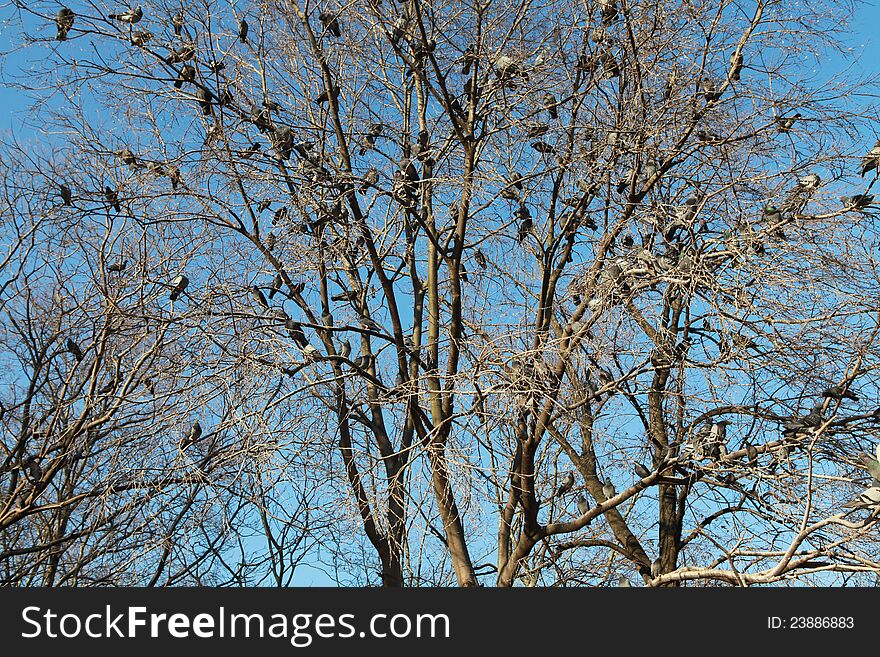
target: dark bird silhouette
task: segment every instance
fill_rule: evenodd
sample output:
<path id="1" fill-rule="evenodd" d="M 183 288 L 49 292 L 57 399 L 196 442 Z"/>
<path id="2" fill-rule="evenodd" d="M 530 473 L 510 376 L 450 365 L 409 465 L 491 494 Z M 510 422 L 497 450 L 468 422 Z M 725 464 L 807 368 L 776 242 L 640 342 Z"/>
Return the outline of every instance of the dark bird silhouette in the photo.
<path id="1" fill-rule="evenodd" d="M 289 337 L 302 349 L 309 345 L 308 341 L 301 324 L 291 319 L 290 319 L 285 322 L 285 326 L 287 330 Z"/>
<path id="2" fill-rule="evenodd" d="M 247 43 L 247 40 L 249 29 L 248 23 L 244 19 L 240 19 L 238 23 L 238 37 L 241 43 Z"/>
<path id="3" fill-rule="evenodd" d="M 793 434 L 806 429 L 816 428 L 822 424 L 823 420 L 823 404 L 817 404 L 808 414 L 802 417 L 794 417 L 786 419 L 783 424 L 785 434 Z"/>
<path id="4" fill-rule="evenodd" d="M 104 192 L 104 196 L 107 201 L 114 209 L 117 213 L 121 211 L 121 204 L 120 204 L 117 191 L 109 186 L 105 186 Z"/>
<path id="5" fill-rule="evenodd" d="M 479 248 L 475 253 L 475 259 L 478 265 L 482 269 L 486 269 L 487 265 L 487 261 L 485 256 Z"/>
<path id="6" fill-rule="evenodd" d="M 143 15 L 142 8 L 138 6 L 133 10 L 130 9 L 124 12 L 109 14 L 108 18 L 112 20 L 118 20 L 118 21 L 130 24 L 134 24 L 140 21 Z"/>
<path id="7" fill-rule="evenodd" d="M 126 269 L 128 262 L 127 260 L 119 259 L 108 265 L 107 270 L 108 272 L 117 273 L 124 271 Z"/>
<path id="8" fill-rule="evenodd" d="M 269 309 L 269 304 L 260 288 L 256 286 L 252 286 L 248 289 L 251 296 L 258 305 L 265 309 Z"/>
<path id="9" fill-rule="evenodd" d="M 337 15 L 330 12 L 321 12 L 318 17 L 322 24 L 325 30 L 335 37 L 341 37 L 341 31 Z"/>
<path id="10" fill-rule="evenodd" d="M 180 274 L 173 279 L 171 283 L 171 290 L 169 297 L 172 302 L 177 300 L 182 292 L 186 289 L 189 283 L 189 279 L 184 275 Z"/>
<path id="11" fill-rule="evenodd" d="M 78 345 L 72 338 L 68 337 L 66 341 L 66 347 L 67 351 L 71 353 L 78 362 L 83 360 L 83 353 L 81 349 Z"/>
<path id="12" fill-rule="evenodd" d="M 643 479 L 650 476 L 651 472 L 647 467 L 640 463 L 634 463 L 634 471 L 636 475 Z"/>
<path id="13" fill-rule="evenodd" d="M 822 397 L 829 398 L 836 400 L 849 399 L 853 401 L 858 401 L 859 397 L 849 389 L 839 385 L 830 387 L 822 392 Z"/>
<path id="14" fill-rule="evenodd" d="M 521 244 L 532 231 L 533 227 L 533 221 L 528 207 L 523 204 L 517 210 L 515 214 L 516 219 L 519 221 L 517 235 L 517 241 Z"/>
<path id="15" fill-rule="evenodd" d="M 268 296 L 270 300 L 279 292 L 282 286 L 283 282 L 282 276 L 280 274 L 276 274 L 270 287 L 270 290 Z"/>
<path id="16" fill-rule="evenodd" d="M 531 147 L 538 152 L 544 154 L 551 154 L 556 152 L 556 149 L 551 145 L 541 140 L 531 143 Z"/>
<path id="17" fill-rule="evenodd" d="M 196 69 L 192 66 L 188 64 L 184 64 L 180 70 L 173 86 L 178 89 L 182 88 L 183 82 L 194 82 L 196 75 Z"/>
<path id="18" fill-rule="evenodd" d="M 165 62 L 169 65 L 183 63 L 188 61 L 194 59 L 197 51 L 196 47 L 194 43 L 187 43 L 179 48 L 170 52 L 165 58 Z"/>
<path id="19" fill-rule="evenodd" d="M 33 455 L 29 455 L 21 460 L 22 469 L 28 481 L 32 484 L 38 483 L 42 478 L 43 474 L 41 466 L 39 461 L 39 457 Z"/>
<path id="20" fill-rule="evenodd" d="M 651 567 L 651 574 L 652 578 L 658 578 L 662 573 L 662 563 L 660 557 L 659 557 L 653 561 Z"/>
<path id="21" fill-rule="evenodd" d="M 839 197 L 845 209 L 852 210 L 863 211 L 873 204 L 875 197 L 873 194 L 857 194 L 855 195 Z"/>
<path id="22" fill-rule="evenodd" d="M 199 105 L 202 111 L 203 115 L 213 115 L 213 110 L 212 105 L 213 95 L 210 91 L 202 87 L 199 87 L 196 92 L 196 97 Z"/>
<path id="23" fill-rule="evenodd" d="M 582 516 L 589 512 L 591 505 L 583 494 L 580 494 L 577 499 L 577 508 L 580 515 Z"/>
<path id="24" fill-rule="evenodd" d="M 64 205 L 68 206 L 72 205 L 72 192 L 69 186 L 63 183 L 59 184 L 61 198 Z"/>
<path id="25" fill-rule="evenodd" d="M 173 15 L 171 19 L 174 33 L 176 36 L 180 36 L 185 25 L 185 21 L 184 17 L 183 12 L 178 12 Z"/>
<path id="26" fill-rule="evenodd" d="M 75 17 L 75 13 L 70 9 L 66 7 L 62 7 L 56 14 L 55 20 L 57 31 L 56 39 L 59 41 L 66 41 L 68 34 L 74 23 Z"/>
<path id="27" fill-rule="evenodd" d="M 188 433 L 181 442 L 182 449 L 185 449 L 194 444 L 201 438 L 203 430 L 198 419 L 191 427 Z"/>
<path id="28" fill-rule="evenodd" d="M 317 104 L 322 104 L 330 101 L 330 94 L 332 93 L 334 99 L 338 99 L 340 92 L 339 88 L 334 86 L 330 91 L 326 89 L 321 92 L 313 101 Z"/>

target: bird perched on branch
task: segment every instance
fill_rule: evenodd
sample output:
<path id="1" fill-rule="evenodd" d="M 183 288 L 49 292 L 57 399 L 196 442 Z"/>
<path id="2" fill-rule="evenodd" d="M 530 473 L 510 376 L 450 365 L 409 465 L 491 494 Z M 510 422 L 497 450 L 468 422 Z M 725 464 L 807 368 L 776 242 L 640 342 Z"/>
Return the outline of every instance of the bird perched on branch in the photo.
<path id="1" fill-rule="evenodd" d="M 573 471 L 568 471 L 563 480 L 557 489 L 556 496 L 562 496 L 571 491 L 575 483 L 575 477 Z"/>
<path id="2" fill-rule="evenodd" d="M 788 117 L 776 117 L 775 120 L 778 132 L 783 133 L 789 133 L 797 121 L 802 116 L 799 112 L 793 115 Z"/>
<path id="3" fill-rule="evenodd" d="M 860 172 L 861 176 L 864 176 L 871 171 L 874 170 L 880 171 L 880 140 L 877 140 L 873 148 L 862 158 Z"/>
<path id="4" fill-rule="evenodd" d="M 856 194 L 854 195 L 840 197 L 841 202 L 845 209 L 850 210 L 863 211 L 873 204 L 876 195 L 870 194 Z"/>
<path id="5" fill-rule="evenodd" d="M 872 486 L 867 488 L 854 500 L 842 505 L 846 508 L 852 508 L 856 509 L 865 508 L 871 508 L 880 505 L 880 487 L 876 486 Z"/>
<path id="6" fill-rule="evenodd" d="M 199 87 L 196 92 L 196 97 L 199 105 L 202 111 L 203 115 L 213 115 L 212 101 L 214 97 L 210 91 L 203 87 Z"/>
<path id="7" fill-rule="evenodd" d="M 22 469 L 27 480 L 32 484 L 38 483 L 42 478 L 43 474 L 39 457 L 32 455 L 28 455 L 22 459 L 21 463 Z"/>
<path id="8" fill-rule="evenodd" d="M 171 281 L 171 291 L 169 295 L 169 298 L 172 302 L 177 300 L 182 292 L 186 289 L 189 283 L 189 279 L 183 274 L 179 274 Z"/>
<path id="9" fill-rule="evenodd" d="M 238 23 L 238 37 L 241 43 L 247 43 L 247 39 L 249 30 L 249 26 L 246 20 L 240 19 Z"/>
<path id="10" fill-rule="evenodd" d="M 172 16 L 171 21 L 173 29 L 175 36 L 181 36 L 183 29 L 185 26 L 185 21 L 184 16 L 182 11 L 179 11 Z"/>
<path id="11" fill-rule="evenodd" d="M 591 505 L 583 494 L 580 494 L 577 499 L 577 508 L 580 515 L 582 516 L 589 512 Z"/>
<path id="12" fill-rule="evenodd" d="M 800 214 L 803 210 L 811 198 L 821 182 L 821 178 L 816 173 L 811 173 L 800 178 L 795 186 L 789 192 L 779 209 L 783 213 Z"/>
<path id="13" fill-rule="evenodd" d="M 67 351 L 71 353 L 78 362 L 82 361 L 84 356 L 82 350 L 78 345 L 72 338 L 68 337 L 66 341 L 66 347 Z"/>
<path id="14" fill-rule="evenodd" d="M 784 434 L 794 434 L 807 429 L 815 428 L 821 425 L 823 421 L 823 404 L 817 404 L 808 414 L 802 417 L 793 417 L 783 421 Z"/>
<path id="15" fill-rule="evenodd" d="M 293 320 L 287 320 L 285 324 L 289 337 L 302 349 L 309 345 L 307 338 L 301 325 L 297 322 Z"/>
<path id="16" fill-rule="evenodd" d="M 196 69 L 192 66 L 186 63 L 180 70 L 173 86 L 178 89 L 182 88 L 183 82 L 194 82 L 196 77 Z"/>
<path id="17" fill-rule="evenodd" d="M 114 209 L 117 213 L 121 211 L 121 205 L 118 196 L 118 192 L 109 186 L 105 186 L 104 192 L 104 196 L 107 201 Z"/>
<path id="18" fill-rule="evenodd" d="M 321 12 L 318 17 L 322 24 L 325 30 L 329 32 L 333 37 L 341 37 L 341 31 L 337 15 L 331 12 Z"/>
<path id="19" fill-rule="evenodd" d="M 62 7 L 57 13 L 55 19 L 57 30 L 56 40 L 63 41 L 67 39 L 68 34 L 74 23 L 75 17 L 75 13 L 70 9 L 66 7 Z"/>
<path id="20" fill-rule="evenodd" d="M 108 15 L 108 18 L 112 20 L 117 20 L 131 25 L 139 22 L 143 15 L 141 7 L 137 6 L 134 10 L 130 9 L 121 13 L 113 13 Z"/>
<path id="21" fill-rule="evenodd" d="M 72 191 L 69 186 L 64 183 L 59 183 L 59 192 L 62 199 L 63 205 L 68 206 L 72 205 Z"/>
<path id="22" fill-rule="evenodd" d="M 740 81 L 741 77 L 741 73 L 744 65 L 744 58 L 742 52 L 735 52 L 731 55 L 730 64 L 730 79 L 734 81 Z"/>
<path id="23" fill-rule="evenodd" d="M 543 105 L 550 115 L 551 119 L 558 119 L 557 100 L 554 94 L 547 92 L 543 98 Z"/>
<path id="24" fill-rule="evenodd" d="M 641 463 L 636 462 L 634 465 L 634 471 L 636 475 L 642 479 L 649 477 L 651 475 L 651 471 L 645 466 Z"/>
<path id="25" fill-rule="evenodd" d="M 836 385 L 827 389 L 822 392 L 822 397 L 829 398 L 836 400 L 849 399 L 854 401 L 858 401 L 860 397 L 844 386 Z"/>
<path id="26" fill-rule="evenodd" d="M 185 449 L 194 444 L 201 438 L 202 432 L 202 428 L 198 419 L 192 426 L 186 436 L 181 441 L 181 449 Z"/>
<path id="27" fill-rule="evenodd" d="M 617 495 L 616 490 L 612 482 L 606 481 L 602 487 L 602 492 L 606 499 L 610 499 Z"/>

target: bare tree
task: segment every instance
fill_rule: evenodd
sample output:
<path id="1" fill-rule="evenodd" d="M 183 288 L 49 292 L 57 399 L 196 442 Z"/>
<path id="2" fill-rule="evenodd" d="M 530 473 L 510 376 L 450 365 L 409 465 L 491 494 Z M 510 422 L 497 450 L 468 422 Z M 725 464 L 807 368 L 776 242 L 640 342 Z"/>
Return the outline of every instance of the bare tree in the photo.
<path id="1" fill-rule="evenodd" d="M 30 119 L 54 149 L 6 145 L 3 273 L 4 453 L 3 565 L 10 583 L 292 583 L 298 567 L 318 567 L 338 583 L 398 585 L 587 585 L 624 583 L 637 576 L 649 585 L 871 582 L 880 569 L 876 556 L 880 466 L 874 456 L 878 429 L 878 279 L 873 196 L 880 156 L 863 135 L 878 119 L 867 101 L 874 82 L 815 71 L 838 46 L 850 8 L 837 3 L 716 2 L 389 3 L 291 3 L 107 6 L 93 2 L 62 12 L 43 2 L 17 6 L 26 41 L 10 55 L 38 54 L 41 65 L 13 83 L 37 100 Z"/>

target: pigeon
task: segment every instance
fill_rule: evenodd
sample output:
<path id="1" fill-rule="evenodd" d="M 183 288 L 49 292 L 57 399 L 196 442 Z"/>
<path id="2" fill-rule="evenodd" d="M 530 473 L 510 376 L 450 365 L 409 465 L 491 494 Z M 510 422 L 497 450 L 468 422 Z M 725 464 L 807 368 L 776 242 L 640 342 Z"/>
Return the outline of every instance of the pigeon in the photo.
<path id="1" fill-rule="evenodd" d="M 171 283 L 171 290 L 169 297 L 172 302 L 177 300 L 182 292 L 185 290 L 189 283 L 189 279 L 184 275 L 180 274 L 173 279 Z"/>
<path id="2" fill-rule="evenodd" d="M 331 92 L 334 99 L 338 98 L 341 90 L 337 87 L 333 86 L 329 92 L 325 89 L 313 100 L 317 104 L 322 104 L 330 100 Z"/>
<path id="3" fill-rule="evenodd" d="M 109 14 L 108 18 L 112 20 L 118 20 L 118 21 L 130 24 L 134 24 L 140 21 L 143 15 L 142 8 L 138 6 L 133 10 L 130 9 L 122 13 L 117 13 Z"/>
<path id="4" fill-rule="evenodd" d="M 59 186 L 61 198 L 64 205 L 68 206 L 72 205 L 72 192 L 69 186 L 68 186 L 62 182 Z"/>
<path id="5" fill-rule="evenodd" d="M 152 40 L 153 34 L 148 31 L 141 30 L 132 32 L 130 36 L 130 41 L 133 45 L 138 46 L 145 46 L 148 42 Z"/>
<path id="6" fill-rule="evenodd" d="M 39 462 L 39 458 L 33 455 L 27 455 L 21 462 L 25 476 L 31 484 L 36 484 L 42 479 L 43 473 Z"/>
<path id="7" fill-rule="evenodd" d="M 322 24 L 325 30 L 335 37 L 341 37 L 341 32 L 337 15 L 329 12 L 321 12 L 318 17 Z"/>
<path id="8" fill-rule="evenodd" d="M 186 437 L 182 441 L 182 448 L 186 448 L 196 443 L 200 438 L 202 434 L 202 428 L 198 419 L 192 426 Z"/>
<path id="9" fill-rule="evenodd" d="M 860 453 L 858 457 L 872 478 L 880 480 L 880 461 L 865 453 Z"/>
<path id="10" fill-rule="evenodd" d="M 660 557 L 656 558 L 651 565 L 651 574 L 652 578 L 656 578 L 660 576 L 662 568 L 662 563 Z"/>
<path id="11" fill-rule="evenodd" d="M 477 249 L 474 256 L 476 261 L 478 265 L 481 269 L 486 269 L 487 265 L 487 261 L 485 256 L 480 249 Z"/>
<path id="12" fill-rule="evenodd" d="M 547 92 L 543 98 L 543 106 L 548 112 L 550 116 L 554 120 L 558 118 L 557 100 L 554 94 Z"/>
<path id="13" fill-rule="evenodd" d="M 726 427 L 733 423 L 729 420 L 721 420 L 712 424 L 709 435 L 713 442 L 717 444 L 726 444 Z"/>
<path id="14" fill-rule="evenodd" d="M 573 487 L 575 483 L 575 477 L 573 472 L 569 471 L 564 478 L 562 482 L 558 488 L 556 492 L 556 496 L 560 496 L 564 495 L 570 491 Z"/>
<path id="15" fill-rule="evenodd" d="M 602 20 L 605 25 L 609 25 L 614 22 L 618 15 L 618 10 L 616 0 L 599 0 L 599 12 Z"/>
<path id="16" fill-rule="evenodd" d="M 375 186 L 379 181 L 379 172 L 375 167 L 371 167 L 364 175 L 362 178 L 362 183 L 360 187 L 360 192 L 365 192 L 371 186 Z"/>
<path id="17" fill-rule="evenodd" d="M 779 209 L 784 213 L 790 213 L 797 214 L 801 213 L 809 201 L 821 181 L 820 177 L 816 173 L 812 173 L 800 178 L 795 186 L 789 192 Z"/>
<path id="18" fill-rule="evenodd" d="M 733 81 L 740 81 L 741 77 L 741 73 L 744 65 L 744 58 L 742 52 L 734 52 L 730 60 L 730 79 Z"/>
<path id="19" fill-rule="evenodd" d="M 283 280 L 280 274 L 276 274 L 272 282 L 268 296 L 270 300 L 279 292 L 283 283 Z"/>
<path id="20" fill-rule="evenodd" d="M 345 289 L 341 292 L 331 296 L 331 300 L 337 302 L 352 302 L 356 301 L 359 297 L 358 291 Z"/>
<path id="21" fill-rule="evenodd" d="M 339 353 L 344 358 L 348 358 L 351 352 L 352 348 L 350 343 L 347 339 L 341 343 Z"/>
<path id="22" fill-rule="evenodd" d="M 252 298 L 257 304 L 265 309 L 269 309 L 269 304 L 260 288 L 256 286 L 252 286 L 249 288 L 249 292 Z"/>
<path id="23" fill-rule="evenodd" d="M 329 327 L 333 325 L 333 318 L 332 314 L 328 312 L 324 312 L 321 316 L 321 321 L 323 325 Z"/>
<path id="24" fill-rule="evenodd" d="M 366 370 L 370 366 L 371 360 L 371 356 L 367 354 L 363 354 L 356 357 L 352 364 L 358 369 Z"/>
<path id="25" fill-rule="evenodd" d="M 119 259 L 108 265 L 107 270 L 108 272 L 117 273 L 124 271 L 126 269 L 128 262 L 127 260 Z"/>
<path id="26" fill-rule="evenodd" d="M 751 467 L 756 467 L 758 463 L 758 451 L 756 447 L 749 443 L 746 443 L 745 449 L 747 454 L 748 464 Z"/>
<path id="27" fill-rule="evenodd" d="M 577 497 L 577 507 L 578 511 L 581 516 L 585 515 L 590 509 L 591 507 L 588 501 L 585 496 L 582 494 Z"/>
<path id="28" fill-rule="evenodd" d="M 636 475 L 642 479 L 649 477 L 651 473 L 651 471 L 641 463 L 634 463 L 634 471 Z"/>
<path id="29" fill-rule="evenodd" d="M 194 59 L 196 55 L 196 47 L 194 43 L 187 43 L 176 50 L 173 50 L 164 60 L 168 65 L 182 63 Z"/>
<path id="30" fill-rule="evenodd" d="M 288 332 L 289 337 L 301 348 L 305 348 L 309 344 L 301 325 L 297 322 L 289 319 L 285 322 L 285 326 Z"/>
<path id="31" fill-rule="evenodd" d="M 801 430 L 806 429 L 815 428 L 821 425 L 823 420 L 823 404 L 817 404 L 806 416 L 789 418 L 782 423 L 786 434 L 796 433 Z"/>
<path id="32" fill-rule="evenodd" d="M 75 13 L 70 9 L 66 7 L 62 7 L 56 14 L 55 20 L 57 31 L 56 39 L 59 41 L 66 41 L 68 34 L 74 23 L 75 17 Z"/>
<path id="33" fill-rule="evenodd" d="M 373 331 L 381 333 L 383 330 L 381 326 L 372 319 L 367 317 L 363 317 L 360 322 L 362 328 L 369 331 Z"/>
<path id="34" fill-rule="evenodd" d="M 822 392 L 822 397 L 836 400 L 849 399 L 853 401 L 858 401 L 859 397 L 854 392 L 843 386 L 835 385 Z"/>
<path id="35" fill-rule="evenodd" d="M 212 104 L 213 96 L 212 92 L 202 87 L 199 87 L 196 92 L 196 97 L 200 107 L 201 107 L 203 115 L 207 116 L 213 114 Z"/>
<path id="36" fill-rule="evenodd" d="M 117 191 L 112 188 L 108 186 L 105 186 L 104 195 L 107 201 L 114 209 L 117 213 L 121 211 L 121 205 L 119 201 Z"/>
<path id="37" fill-rule="evenodd" d="M 67 351 L 71 353 L 78 362 L 82 361 L 84 356 L 82 350 L 78 345 L 73 339 L 68 337 L 66 341 L 66 347 Z"/>
<path id="38" fill-rule="evenodd" d="M 777 131 L 781 133 L 789 133 L 797 121 L 802 116 L 799 112 L 789 117 L 776 117 L 775 121 L 776 123 Z"/>
<path id="39" fill-rule="evenodd" d="M 603 484 L 602 489 L 603 494 L 607 500 L 612 498 L 617 495 L 614 485 L 609 481 L 607 481 Z"/>
<path id="40" fill-rule="evenodd" d="M 185 25 L 185 22 L 183 12 L 179 11 L 173 16 L 171 20 L 173 28 L 174 33 L 176 36 L 180 36 Z"/>
<path id="41" fill-rule="evenodd" d="M 546 142 L 540 140 L 531 143 L 531 147 L 538 152 L 543 154 L 547 154 L 556 153 L 556 148 Z"/>
<path id="42" fill-rule="evenodd" d="M 224 62 L 215 60 L 211 60 L 207 62 L 207 66 L 210 71 L 215 74 L 219 74 L 221 72 L 226 68 L 226 64 Z"/>
<path id="43" fill-rule="evenodd" d="M 192 65 L 184 64 L 179 72 L 174 84 L 174 88 L 181 89 L 184 82 L 194 82 L 196 77 L 196 70 Z"/>
<path id="44" fill-rule="evenodd" d="M 861 176 L 864 176 L 872 170 L 880 171 L 880 139 L 878 139 L 873 147 L 863 158 L 861 162 L 861 168 L 860 172 Z"/>
<path id="45" fill-rule="evenodd" d="M 618 576 L 617 585 L 619 587 L 631 587 L 631 584 L 628 578 L 627 578 L 623 575 Z"/>
<path id="46" fill-rule="evenodd" d="M 245 19 L 241 19 L 238 23 L 238 37 L 241 43 L 247 43 L 247 38 L 249 30 L 248 24 Z"/>
<path id="47" fill-rule="evenodd" d="M 843 505 L 846 508 L 870 508 L 880 505 L 880 487 L 876 486 L 872 486 L 867 488 L 861 493 L 857 499 Z"/>
<path id="48" fill-rule="evenodd" d="M 721 92 L 717 91 L 716 87 L 713 81 L 707 77 L 703 77 L 700 82 L 700 86 L 704 97 L 707 103 L 717 102 L 721 97 Z"/>
<path id="49" fill-rule="evenodd" d="M 845 209 L 852 210 L 856 210 L 860 211 L 865 209 L 872 205 L 875 199 L 875 195 L 871 194 L 857 194 L 853 195 L 840 197 L 841 202 Z"/>

